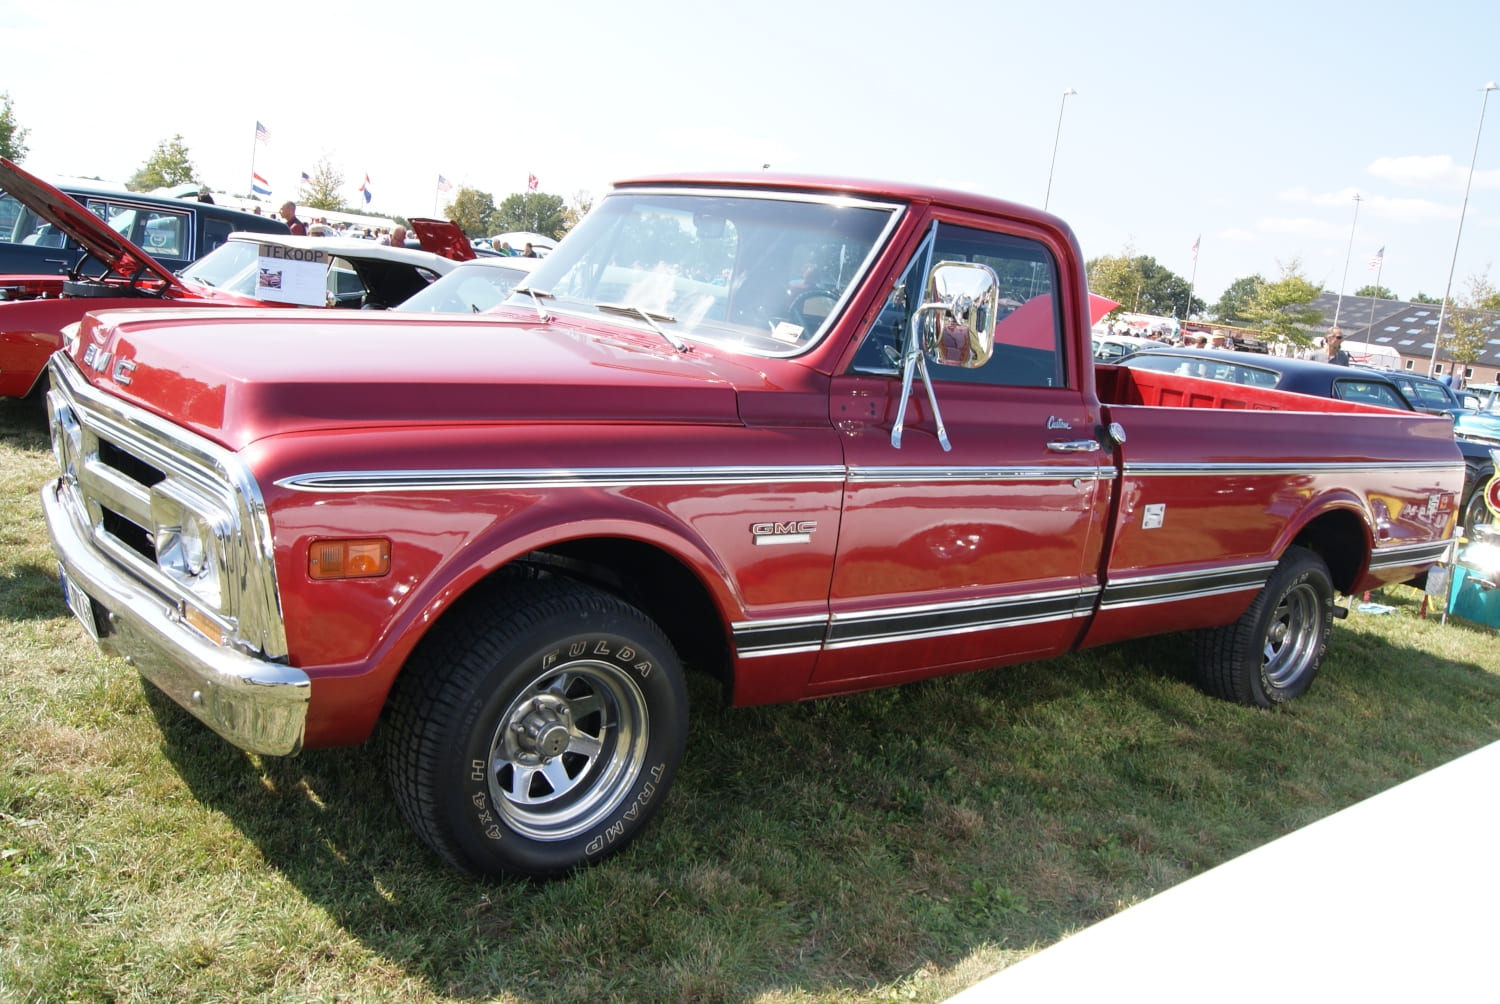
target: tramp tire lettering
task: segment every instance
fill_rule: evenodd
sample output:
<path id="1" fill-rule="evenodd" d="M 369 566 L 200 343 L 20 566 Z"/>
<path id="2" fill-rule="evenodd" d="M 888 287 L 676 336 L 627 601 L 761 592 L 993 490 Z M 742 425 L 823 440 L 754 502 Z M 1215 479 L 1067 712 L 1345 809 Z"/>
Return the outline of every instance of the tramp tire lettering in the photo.
<path id="1" fill-rule="evenodd" d="M 603 859 L 628 844 L 660 806 L 675 776 L 686 743 L 687 699 L 680 663 L 668 639 L 644 613 L 611 594 L 573 582 L 546 579 L 510 584 L 464 598 L 413 652 L 388 700 L 383 731 L 388 778 L 401 813 L 418 836 L 447 863 L 476 874 L 548 877 Z"/>
<path id="2" fill-rule="evenodd" d="M 1270 578 L 1241 617 L 1231 624 L 1198 632 L 1196 643 L 1197 676 L 1200 687 L 1211 696 L 1266 709 L 1295 699 L 1307 690 L 1317 673 L 1332 630 L 1334 588 L 1325 561 L 1313 551 L 1295 545 L 1287 549 Z"/>

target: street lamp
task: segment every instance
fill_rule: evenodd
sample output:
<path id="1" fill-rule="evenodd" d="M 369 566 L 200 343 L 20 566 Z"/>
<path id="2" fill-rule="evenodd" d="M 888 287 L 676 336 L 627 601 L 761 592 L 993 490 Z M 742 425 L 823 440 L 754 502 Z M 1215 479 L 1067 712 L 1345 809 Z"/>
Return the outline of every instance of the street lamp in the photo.
<path id="1" fill-rule="evenodd" d="M 1432 354 L 1429 365 L 1429 377 L 1435 374 L 1437 355 L 1442 333 L 1442 327 L 1449 299 L 1469 196 L 1485 114 L 1488 93 L 1500 89 L 1492 80 L 1483 87 L 1481 110 L 1466 185 L 1449 273 L 1435 333 Z"/>
<path id="2" fill-rule="evenodd" d="M 1052 186 L 1053 174 L 1060 135 L 1061 125 L 1067 97 L 1078 94 L 1073 88 L 1068 88 L 1063 91 L 1057 123 L 1048 181 L 1046 193 L 1044 200 L 1044 210 L 1046 210 L 1050 202 L 1050 190 Z"/>

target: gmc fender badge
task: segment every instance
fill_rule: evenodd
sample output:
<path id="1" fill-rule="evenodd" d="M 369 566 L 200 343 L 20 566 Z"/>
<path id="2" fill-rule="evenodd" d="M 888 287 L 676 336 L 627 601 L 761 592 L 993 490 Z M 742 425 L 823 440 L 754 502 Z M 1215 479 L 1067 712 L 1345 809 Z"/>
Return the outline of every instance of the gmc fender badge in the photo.
<path id="1" fill-rule="evenodd" d="M 84 364 L 97 372 L 105 372 L 112 354 L 98 345 L 90 344 L 85 350 L 83 358 Z"/>
<path id="2" fill-rule="evenodd" d="M 758 522 L 751 525 L 750 529 L 756 546 L 811 543 L 811 535 L 817 528 L 817 521 L 788 521 L 786 522 Z"/>

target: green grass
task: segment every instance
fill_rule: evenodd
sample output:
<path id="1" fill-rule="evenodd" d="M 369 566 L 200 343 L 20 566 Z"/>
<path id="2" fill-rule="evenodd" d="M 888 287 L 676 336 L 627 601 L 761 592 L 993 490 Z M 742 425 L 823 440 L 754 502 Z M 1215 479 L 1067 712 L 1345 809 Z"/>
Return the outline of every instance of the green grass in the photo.
<path id="1" fill-rule="evenodd" d="M 1396 613 L 1339 621 L 1321 678 L 1295 706 L 1268 714 L 1208 699 L 1191 686 L 1189 637 L 1158 638 L 1038 664 L 955 677 L 844 699 L 768 708 L 723 710 L 711 686 L 693 682 L 694 714 L 684 770 L 655 823 L 627 851 L 596 868 L 551 884 L 473 881 L 438 864 L 400 824 L 372 750 L 353 749 L 266 760 L 233 749 L 146 686 L 121 661 L 101 659 L 62 605 L 36 492 L 53 468 L 40 421 L 11 403 L 0 404 L 0 1001 L 508 1001 L 849 1002 L 940 999 L 1070 932 L 1296 828 L 1500 737 L 1500 661 L 1490 629 L 1417 617 L 1417 593 L 1387 590 Z"/>

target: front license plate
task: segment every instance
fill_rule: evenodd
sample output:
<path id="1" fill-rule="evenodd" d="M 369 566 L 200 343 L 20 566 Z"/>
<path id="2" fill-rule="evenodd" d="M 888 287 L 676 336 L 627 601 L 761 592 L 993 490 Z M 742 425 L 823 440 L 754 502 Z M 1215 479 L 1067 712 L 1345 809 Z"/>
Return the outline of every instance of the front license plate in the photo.
<path id="1" fill-rule="evenodd" d="M 64 596 L 68 606 L 75 616 L 85 628 L 90 637 L 97 643 L 99 641 L 97 623 L 94 615 L 93 602 L 87 593 L 71 582 L 65 570 L 59 565 L 59 575 Z"/>

